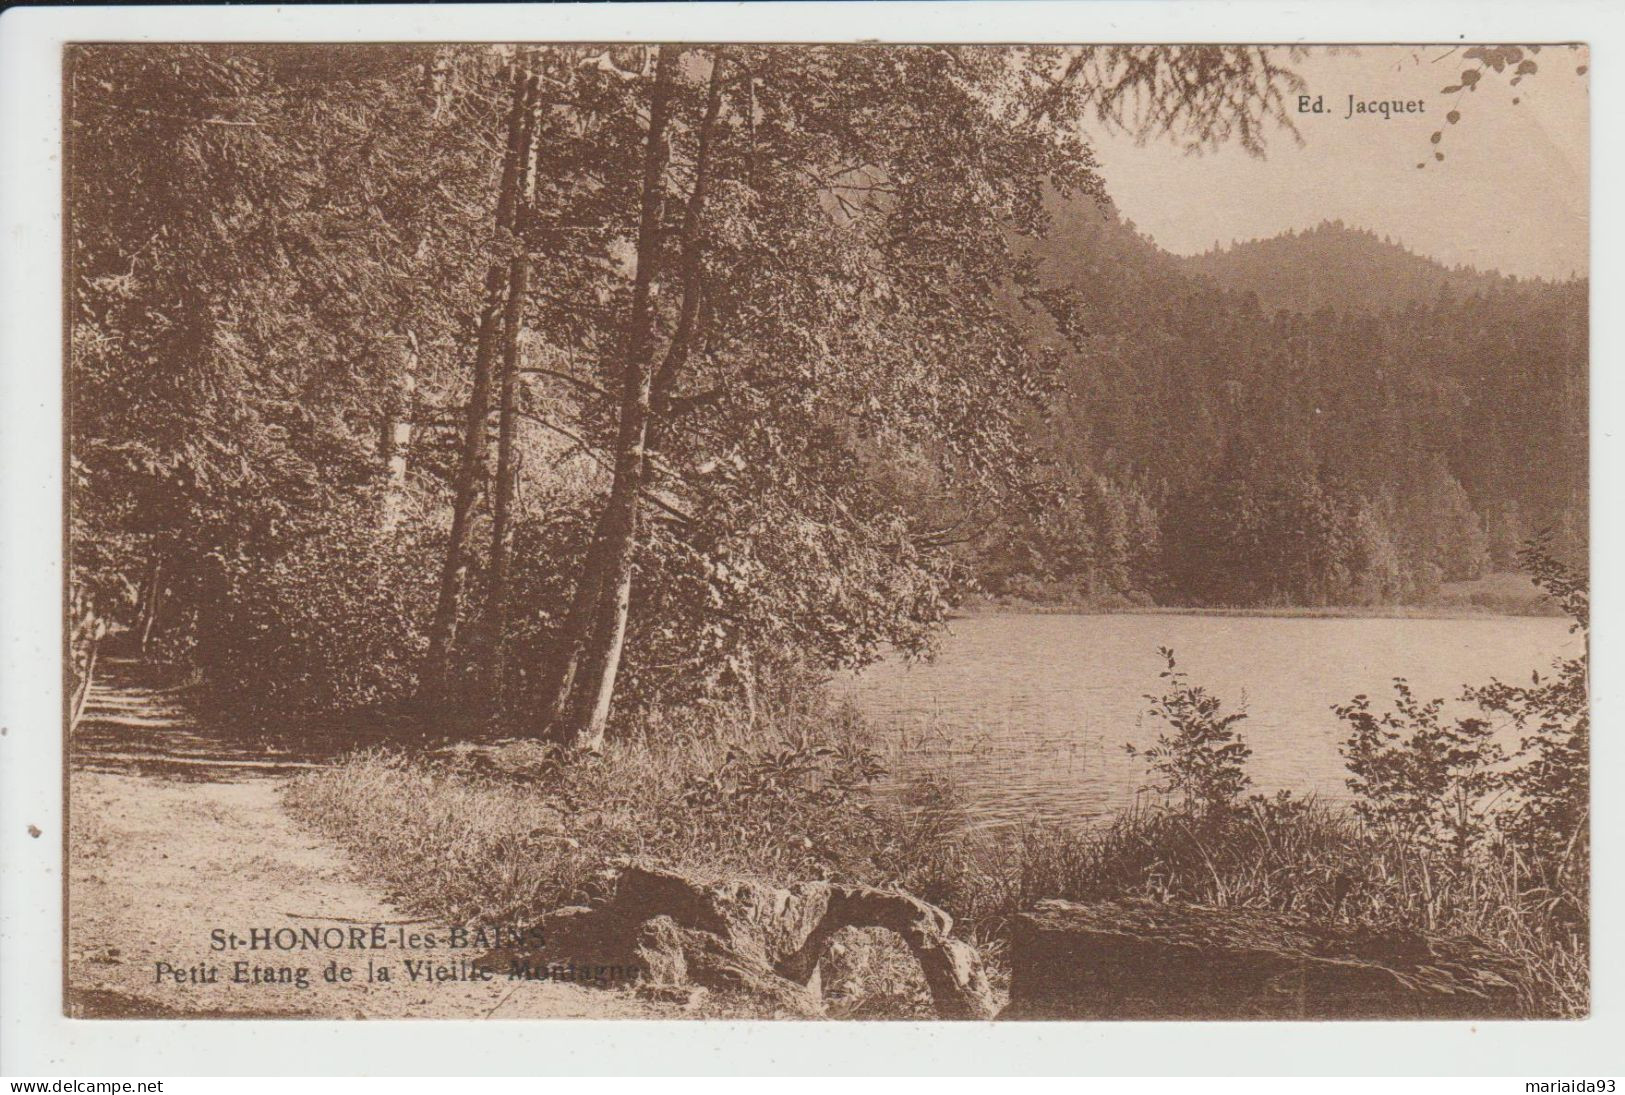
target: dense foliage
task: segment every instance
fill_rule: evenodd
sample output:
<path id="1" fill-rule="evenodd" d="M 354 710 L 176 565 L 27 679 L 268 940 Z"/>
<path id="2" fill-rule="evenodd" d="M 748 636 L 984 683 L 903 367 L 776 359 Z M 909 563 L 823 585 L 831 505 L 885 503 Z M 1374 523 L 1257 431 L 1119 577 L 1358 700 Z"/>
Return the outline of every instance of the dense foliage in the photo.
<path id="1" fill-rule="evenodd" d="M 1267 51 L 1234 46 L 1196 49 L 310 47 L 111 46 L 75 48 L 69 62 L 71 303 L 72 588 L 93 617 L 197 676 L 218 698 L 268 714 L 381 707 L 416 699 L 438 713 L 507 714 L 533 732 L 582 730 L 594 742 L 610 704 L 747 695 L 794 666 L 859 667 L 888 647 L 923 654 L 951 602 L 977 578 L 959 548 L 980 516 L 1035 500 L 1026 415 L 1050 403 L 1065 355 L 1078 351 L 1075 295 L 1035 246 L 1055 228 L 1051 200 L 1093 203 L 1103 196 L 1080 119 L 1207 146 L 1233 138 L 1256 152 L 1295 78 Z M 1090 529 L 1110 526 L 1102 585 L 1130 586 L 1148 569 L 1149 507 L 1102 478 L 1082 520 L 1042 552 L 1080 551 Z"/>
<path id="2" fill-rule="evenodd" d="M 478 147 L 481 110 L 438 118 L 420 86 L 424 58 L 411 52 L 109 47 L 76 51 L 71 61 L 68 197 L 73 284 L 69 382 L 71 577 L 105 619 L 130 627 L 147 651 L 189 664 L 232 694 L 250 682 L 263 704 L 359 705 L 395 690 L 379 679 L 412 653 L 409 572 L 392 569 L 416 533 L 383 543 L 393 503 L 379 436 L 410 412 L 402 403 L 402 371 L 429 390 L 453 385 L 462 324 L 456 306 L 468 283 L 479 213 L 464 206 L 487 186 Z"/>

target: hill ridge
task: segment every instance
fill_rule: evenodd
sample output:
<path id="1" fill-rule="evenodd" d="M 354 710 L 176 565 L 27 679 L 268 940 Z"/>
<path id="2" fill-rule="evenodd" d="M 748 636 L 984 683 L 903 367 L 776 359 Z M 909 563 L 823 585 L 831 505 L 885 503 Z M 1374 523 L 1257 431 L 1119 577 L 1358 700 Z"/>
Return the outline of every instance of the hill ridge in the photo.
<path id="1" fill-rule="evenodd" d="M 1307 229 L 1289 229 L 1274 235 L 1221 245 L 1192 256 L 1170 255 L 1177 270 L 1228 290 L 1255 294 L 1265 309 L 1312 312 L 1321 308 L 1379 310 L 1432 301 L 1442 292 L 1462 295 L 1506 289 L 1535 288 L 1563 284 L 1562 280 L 1513 275 L 1463 264 L 1451 265 L 1417 251 L 1387 233 L 1328 218 Z"/>

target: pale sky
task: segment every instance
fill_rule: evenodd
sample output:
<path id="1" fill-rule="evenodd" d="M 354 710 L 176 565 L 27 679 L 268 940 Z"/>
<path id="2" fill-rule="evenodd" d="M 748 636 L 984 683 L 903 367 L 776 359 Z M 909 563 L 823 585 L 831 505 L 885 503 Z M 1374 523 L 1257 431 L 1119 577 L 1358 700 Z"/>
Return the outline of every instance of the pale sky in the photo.
<path id="1" fill-rule="evenodd" d="M 1473 65 L 1448 47 L 1366 46 L 1351 54 L 1317 48 L 1293 67 L 1307 81 L 1306 93 L 1323 97 L 1326 114 L 1293 114 L 1304 143 L 1299 147 L 1285 131 L 1273 132 L 1263 161 L 1233 147 L 1193 157 L 1166 140 L 1139 147 L 1129 138 L 1093 136 L 1108 191 L 1125 216 L 1169 251 L 1182 254 L 1334 220 L 1391 236 L 1422 255 L 1523 276 L 1564 277 L 1588 268 L 1589 77 L 1575 74 L 1577 66 L 1590 63 L 1586 51 L 1548 45 L 1533 57 L 1540 71 L 1510 88 L 1507 73 L 1486 72 L 1476 92 L 1446 96 L 1440 91 Z M 1425 113 L 1345 118 L 1351 93 L 1358 100 L 1423 100 Z M 1444 162 L 1434 161 L 1430 134 L 1442 128 Z M 1461 110 L 1460 123 L 1448 126 L 1445 115 L 1455 105 Z"/>

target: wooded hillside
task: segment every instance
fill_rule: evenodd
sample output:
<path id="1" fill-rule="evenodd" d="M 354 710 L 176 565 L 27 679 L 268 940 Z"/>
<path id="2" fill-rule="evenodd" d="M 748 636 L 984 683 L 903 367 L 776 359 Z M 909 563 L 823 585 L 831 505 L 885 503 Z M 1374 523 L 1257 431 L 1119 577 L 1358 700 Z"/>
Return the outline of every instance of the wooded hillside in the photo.
<path id="1" fill-rule="evenodd" d="M 1141 591 L 1164 603 L 1293 604 L 1396 602 L 1428 596 L 1439 584 L 1511 567 L 1519 543 L 1548 528 L 1561 554 L 1584 556 L 1586 519 L 1587 385 L 1587 281 L 1548 283 L 1444 268 L 1370 232 L 1332 224 L 1185 260 L 1163 252 L 1106 207 L 1072 201 L 1056 208 L 1055 231 L 1037 245 L 1049 269 L 1078 297 L 1081 349 L 1068 352 L 1059 396 L 1036 411 L 1031 434 L 1051 459 L 1038 515 L 989 540 L 983 566 L 997 587 L 1040 596 L 1069 588 L 1089 593 Z"/>

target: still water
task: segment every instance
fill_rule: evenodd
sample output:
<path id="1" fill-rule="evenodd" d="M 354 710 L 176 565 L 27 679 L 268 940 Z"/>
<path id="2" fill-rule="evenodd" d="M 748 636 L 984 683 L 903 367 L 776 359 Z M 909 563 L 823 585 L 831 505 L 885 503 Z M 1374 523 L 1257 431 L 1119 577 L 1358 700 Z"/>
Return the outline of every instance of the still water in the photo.
<path id="1" fill-rule="evenodd" d="M 1147 715 L 1146 693 L 1161 693 L 1159 646 L 1170 646 L 1188 677 L 1248 714 L 1237 729 L 1253 753 L 1248 768 L 1256 791 L 1287 789 L 1339 800 L 1347 797 L 1338 745 L 1347 731 L 1329 708 L 1364 692 L 1386 705 L 1394 676 L 1407 678 L 1418 696 L 1455 698 L 1464 686 L 1495 678 L 1521 683 L 1583 645 L 1564 619 L 1509 617 L 1450 619 L 1328 619 L 1171 615 L 994 615 L 956 620 L 935 662 L 911 665 L 888 660 L 834 686 L 883 727 L 897 751 L 891 762 L 897 774 L 933 771 L 949 775 L 966 797 L 976 824 L 999 825 L 1030 817 L 1077 821 L 1095 818 L 1132 803 L 1148 781 L 1144 761 L 1129 756 L 1123 747 L 1151 745 L 1162 725 Z"/>

